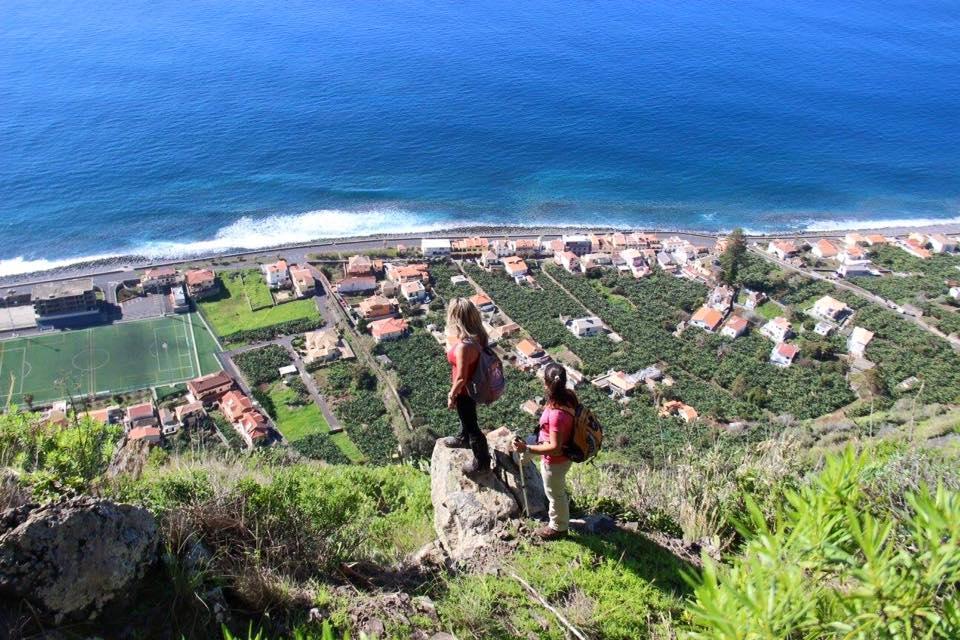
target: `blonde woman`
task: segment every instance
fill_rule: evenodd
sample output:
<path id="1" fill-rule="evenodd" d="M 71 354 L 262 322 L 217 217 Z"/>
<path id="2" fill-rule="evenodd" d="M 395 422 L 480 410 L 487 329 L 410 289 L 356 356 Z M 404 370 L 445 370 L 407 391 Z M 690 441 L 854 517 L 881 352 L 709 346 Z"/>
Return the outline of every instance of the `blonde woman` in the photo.
<path id="1" fill-rule="evenodd" d="M 487 346 L 488 338 L 478 309 L 467 298 L 454 298 L 448 305 L 446 322 L 447 358 L 452 368 L 452 380 L 447 399 L 447 408 L 457 411 L 460 423 L 459 435 L 443 438 L 444 445 L 451 448 L 471 448 L 475 458 L 463 467 L 464 474 L 472 475 L 490 472 L 491 458 L 486 439 L 478 424 L 477 405 L 467 392 L 467 385 L 472 378 L 481 354 L 482 348 Z"/>

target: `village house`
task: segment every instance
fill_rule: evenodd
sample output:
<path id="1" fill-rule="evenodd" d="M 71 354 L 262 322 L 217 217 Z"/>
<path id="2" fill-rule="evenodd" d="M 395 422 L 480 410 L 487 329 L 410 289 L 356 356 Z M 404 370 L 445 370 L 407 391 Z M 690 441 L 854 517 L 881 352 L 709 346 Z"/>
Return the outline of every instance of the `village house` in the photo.
<path id="1" fill-rule="evenodd" d="M 490 250 L 494 252 L 500 258 L 512 255 L 516 255 L 512 244 L 508 238 L 491 240 L 490 246 Z"/>
<path id="2" fill-rule="evenodd" d="M 234 423 L 235 430 L 239 433 L 249 448 L 253 448 L 258 443 L 266 440 L 269 435 L 270 430 L 265 417 L 257 411 L 251 410 L 241 416 L 238 421 Z"/>
<path id="3" fill-rule="evenodd" d="M 160 427 L 164 436 L 172 435 L 178 431 L 180 426 L 175 414 L 174 411 L 164 407 L 160 407 L 158 412 Z"/>
<path id="4" fill-rule="evenodd" d="M 793 335 L 792 326 L 786 317 L 779 316 L 767 322 L 760 330 L 761 334 L 776 342 L 783 342 Z"/>
<path id="5" fill-rule="evenodd" d="M 159 267 L 145 270 L 140 279 L 141 288 L 146 292 L 163 292 L 181 282 L 181 277 L 178 271 L 172 267 Z"/>
<path id="6" fill-rule="evenodd" d="M 867 253 L 861 246 L 854 244 L 846 247 L 838 253 L 837 260 L 842 264 L 849 265 L 862 264 L 868 261 Z"/>
<path id="7" fill-rule="evenodd" d="M 113 405 L 107 407 L 88 411 L 82 415 L 101 424 L 118 424 L 123 422 L 125 413 L 119 406 Z"/>
<path id="8" fill-rule="evenodd" d="M 158 421 L 153 404 L 150 402 L 138 403 L 127 408 L 125 413 L 124 426 L 128 430 L 140 427 L 158 426 Z"/>
<path id="9" fill-rule="evenodd" d="M 577 255 L 569 251 L 564 251 L 554 255 L 554 261 L 570 273 L 576 273 L 579 269 L 579 259 Z"/>
<path id="10" fill-rule="evenodd" d="M 630 248 L 619 252 L 619 256 L 631 270 L 637 267 L 646 266 L 646 261 L 642 253 L 637 249 Z"/>
<path id="11" fill-rule="evenodd" d="M 844 238 L 844 242 L 847 247 L 854 246 L 865 246 L 867 243 L 866 237 L 862 234 L 858 232 L 848 232 Z"/>
<path id="12" fill-rule="evenodd" d="M 929 250 L 925 248 L 923 243 L 913 238 L 908 238 L 901 243 L 900 246 L 904 251 L 913 256 L 923 260 L 931 258 L 932 254 Z"/>
<path id="13" fill-rule="evenodd" d="M 354 354 L 350 348 L 342 339 L 335 328 L 327 328 L 320 330 L 308 332 L 304 335 L 305 340 L 304 347 L 305 353 L 304 362 L 308 364 L 315 362 L 329 362 L 344 358 L 352 358 Z"/>
<path id="14" fill-rule="evenodd" d="M 417 280 L 424 282 L 429 282 L 429 272 L 426 264 L 419 263 L 402 266 L 390 265 L 387 271 L 387 278 L 399 284 Z"/>
<path id="15" fill-rule="evenodd" d="M 196 300 L 211 296 L 219 293 L 219 286 L 215 272 L 210 269 L 196 269 L 185 272 L 185 281 L 188 293 L 191 298 Z"/>
<path id="16" fill-rule="evenodd" d="M 484 294 L 479 293 L 470 297 L 470 301 L 482 312 L 493 312 L 496 308 L 491 298 Z"/>
<path id="17" fill-rule="evenodd" d="M 763 292 L 746 289 L 744 289 L 744 298 L 743 307 L 749 310 L 753 310 L 762 305 L 766 301 L 767 297 Z"/>
<path id="18" fill-rule="evenodd" d="M 517 343 L 515 349 L 518 359 L 519 364 L 524 367 L 538 367 L 550 361 L 550 357 L 540 345 L 530 339 L 524 339 Z"/>
<path id="19" fill-rule="evenodd" d="M 720 332 L 721 335 L 732 339 L 734 339 L 743 335 L 747 332 L 749 324 L 747 320 L 741 316 L 735 315 L 731 315 L 726 322 Z"/>
<path id="20" fill-rule="evenodd" d="M 377 289 L 380 295 L 387 298 L 396 298 L 400 293 L 400 284 L 389 280 L 378 281 Z"/>
<path id="21" fill-rule="evenodd" d="M 529 268 L 524 260 L 517 256 L 511 256 L 503 259 L 504 268 L 507 274 L 515 279 L 522 278 L 526 276 L 529 272 Z"/>
<path id="22" fill-rule="evenodd" d="M 707 301 L 706 305 L 723 313 L 729 311 L 733 304 L 735 292 L 733 288 L 725 285 L 721 285 L 714 288 L 709 295 Z"/>
<path id="23" fill-rule="evenodd" d="M 453 240 L 451 243 L 451 255 L 464 258 L 476 258 L 489 248 L 489 241 L 485 238 L 477 236 Z"/>
<path id="24" fill-rule="evenodd" d="M 150 444 L 156 444 L 160 442 L 161 438 L 161 430 L 154 426 L 145 426 L 143 427 L 137 427 L 132 429 L 128 432 L 127 437 L 130 441 L 145 441 Z"/>
<path id="25" fill-rule="evenodd" d="M 668 273 L 677 271 L 677 266 L 670 254 L 664 251 L 660 251 L 656 256 L 657 265 L 658 265 L 660 269 Z"/>
<path id="26" fill-rule="evenodd" d="M 840 323 L 848 316 L 852 313 L 852 309 L 844 303 L 837 300 L 830 296 L 823 296 L 815 302 L 810 311 L 810 315 L 822 319 Z"/>
<path id="27" fill-rule="evenodd" d="M 630 269 L 631 274 L 634 278 L 639 279 L 646 277 L 652 274 L 650 267 L 645 264 L 634 266 Z"/>
<path id="28" fill-rule="evenodd" d="M 401 296 L 408 301 L 415 303 L 421 303 L 425 301 L 427 297 L 427 291 L 422 281 L 418 280 L 404 283 L 400 285 Z"/>
<path id="29" fill-rule="evenodd" d="M 425 238 L 421 240 L 421 252 L 424 258 L 428 259 L 446 257 L 451 255 L 452 247 L 449 239 Z"/>
<path id="30" fill-rule="evenodd" d="M 538 239 L 525 239 L 522 238 L 511 241 L 510 245 L 515 255 L 522 258 L 533 258 L 537 256 L 539 252 L 541 244 Z"/>
<path id="31" fill-rule="evenodd" d="M 482 254 L 478 261 L 479 265 L 487 269 L 494 269 L 502 266 L 501 256 L 492 250 L 488 250 Z"/>
<path id="32" fill-rule="evenodd" d="M 386 341 L 399 339 L 405 336 L 409 327 L 405 320 L 398 318 L 388 318 L 375 321 L 370 324 L 370 328 L 371 334 L 377 343 Z"/>
<path id="33" fill-rule="evenodd" d="M 690 325 L 712 333 L 719 327 L 723 320 L 724 314 L 716 309 L 706 306 L 702 306 L 695 312 L 690 321 Z"/>
<path id="34" fill-rule="evenodd" d="M 956 251 L 957 247 L 956 240 L 952 239 L 941 233 L 930 234 L 928 239 L 929 246 L 933 253 L 952 253 Z"/>
<path id="35" fill-rule="evenodd" d="M 600 318 L 592 316 L 567 320 L 565 323 L 566 328 L 575 336 L 579 338 L 594 336 L 605 333 L 606 330 Z"/>
<path id="36" fill-rule="evenodd" d="M 233 379 L 223 371 L 219 371 L 188 381 L 186 384 L 188 392 L 188 399 L 192 402 L 199 402 L 208 406 L 215 402 L 219 397 L 231 389 L 234 383 Z"/>
<path id="37" fill-rule="evenodd" d="M 377 289 L 377 282 L 374 276 L 351 276 L 343 279 L 337 285 L 338 292 L 342 295 L 351 295 L 371 293 Z"/>
<path id="38" fill-rule="evenodd" d="M 592 252 L 592 244 L 588 236 L 581 234 L 574 234 L 572 235 L 566 235 L 562 236 L 562 250 L 566 252 L 570 252 L 579 257 Z"/>
<path id="39" fill-rule="evenodd" d="M 190 304 L 183 284 L 178 284 L 170 288 L 169 297 L 171 308 L 175 313 L 184 313 L 190 311 Z"/>
<path id="40" fill-rule="evenodd" d="M 361 301 L 358 307 L 358 312 L 361 317 L 367 320 L 378 320 L 396 315 L 399 311 L 399 305 L 396 299 L 388 299 L 378 295 L 374 295 Z M 422 283 L 418 283 L 422 288 Z"/>
<path id="41" fill-rule="evenodd" d="M 889 240 L 882 234 L 873 233 L 865 235 L 865 241 L 868 246 L 874 246 L 885 245 L 889 243 Z"/>
<path id="42" fill-rule="evenodd" d="M 52 324 L 70 324 L 74 322 L 83 322 L 100 314 L 100 304 L 91 278 L 43 283 L 32 288 L 32 298 L 35 317 L 39 325 Z"/>
<path id="43" fill-rule="evenodd" d="M 522 403 L 520 406 L 521 411 L 525 412 L 534 417 L 538 416 L 541 410 L 541 402 L 536 399 L 531 399 Z"/>
<path id="44" fill-rule="evenodd" d="M 854 328 L 849 337 L 847 343 L 847 349 L 849 354 L 858 357 L 864 357 L 866 348 L 873 338 L 875 334 L 868 330 L 858 326 Z"/>
<path id="45" fill-rule="evenodd" d="M 253 410 L 253 404 L 250 398 L 238 390 L 231 390 L 223 395 L 220 402 L 220 409 L 224 416 L 231 422 L 236 422 L 247 412 Z"/>
<path id="46" fill-rule="evenodd" d="M 784 261 L 797 255 L 799 251 L 795 244 L 793 242 L 784 240 L 772 240 L 767 247 L 767 253 L 771 254 Z"/>
<path id="47" fill-rule="evenodd" d="M 579 263 L 581 272 L 585 274 L 596 271 L 601 270 L 601 264 L 593 257 L 599 254 L 587 254 L 581 258 Z"/>
<path id="48" fill-rule="evenodd" d="M 267 286 L 271 289 L 278 289 L 290 286 L 290 276 L 287 262 L 281 259 L 274 263 L 261 265 L 261 269 L 264 275 Z"/>
<path id="49" fill-rule="evenodd" d="M 633 394 L 640 381 L 633 376 L 628 375 L 622 371 L 611 371 L 607 377 L 607 388 L 612 395 L 619 397 L 626 397 Z"/>
<path id="50" fill-rule="evenodd" d="M 832 259 L 837 257 L 839 253 L 839 250 L 837 246 L 829 240 L 821 238 L 814 243 L 811 252 L 815 257 L 822 259 Z"/>
<path id="51" fill-rule="evenodd" d="M 374 274 L 372 259 L 364 255 L 354 255 L 349 258 L 345 266 L 345 277 L 360 277 Z"/>
<path id="52" fill-rule="evenodd" d="M 665 417 L 670 416 L 675 416 L 680 418 L 683 422 L 688 423 L 694 421 L 698 418 L 698 412 L 692 407 L 678 400 L 672 400 L 664 403 L 660 411 L 660 415 Z"/>
<path id="53" fill-rule="evenodd" d="M 492 343 L 498 342 L 502 338 L 511 335 L 520 331 L 520 326 L 514 322 L 508 322 L 499 326 L 492 326 L 488 331 L 488 335 Z"/>
<path id="54" fill-rule="evenodd" d="M 827 320 L 821 320 L 817 322 L 813 330 L 817 334 L 826 337 L 830 335 L 836 328 L 836 325 L 831 322 Z"/>
<path id="55" fill-rule="evenodd" d="M 182 427 L 187 428 L 194 428 L 200 425 L 200 424 L 207 415 L 202 403 L 198 402 L 189 402 L 175 407 L 175 417 Z"/>
<path id="56" fill-rule="evenodd" d="M 956 301 L 960 301 L 960 286 L 954 286 L 949 289 L 949 296 Z"/>
<path id="57" fill-rule="evenodd" d="M 294 265 L 289 268 L 289 273 L 293 288 L 296 295 L 301 298 L 313 297 L 316 293 L 316 281 L 311 270 L 307 266 L 299 265 Z"/>
<path id="58" fill-rule="evenodd" d="M 770 356 L 770 362 L 776 366 L 789 367 L 793 362 L 799 352 L 799 348 L 795 345 L 784 342 L 781 342 L 773 347 Z"/>
<path id="59" fill-rule="evenodd" d="M 861 263 L 849 264 L 841 264 L 836 271 L 837 276 L 842 278 L 861 277 L 867 277 L 875 275 L 869 262 L 859 262 Z"/>

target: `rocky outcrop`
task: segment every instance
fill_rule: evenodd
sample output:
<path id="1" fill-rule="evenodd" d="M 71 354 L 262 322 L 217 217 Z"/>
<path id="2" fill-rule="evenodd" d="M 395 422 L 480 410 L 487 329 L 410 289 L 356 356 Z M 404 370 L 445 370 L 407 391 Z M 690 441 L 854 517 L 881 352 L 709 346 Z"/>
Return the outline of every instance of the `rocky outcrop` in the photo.
<path id="1" fill-rule="evenodd" d="M 134 479 L 139 478 L 148 460 L 150 449 L 150 443 L 145 440 L 134 440 L 126 439 L 122 445 L 116 450 L 106 473 L 107 478 L 114 478 L 122 475 L 129 476 Z"/>
<path id="2" fill-rule="evenodd" d="M 149 512 L 141 508 L 83 496 L 41 506 L 32 503 L 0 513 L 0 593 L 7 597 L 24 598 L 53 616 L 58 623 L 68 618 L 95 617 L 107 602 L 115 601 L 131 590 L 157 558 L 159 535 L 157 523 Z"/>
<path id="3" fill-rule="evenodd" d="M 434 510 L 434 523 L 440 546 L 453 562 L 467 561 L 486 551 L 509 534 L 508 522 L 527 513 L 531 517 L 539 517 L 546 513 L 547 503 L 538 469 L 529 459 L 519 466 L 518 459 L 508 451 L 514 435 L 507 428 L 500 428 L 488 434 L 487 439 L 496 464 L 494 472 L 474 479 L 463 474 L 460 467 L 472 457 L 470 450 L 445 448 L 438 440 L 431 459 L 432 499 Z"/>

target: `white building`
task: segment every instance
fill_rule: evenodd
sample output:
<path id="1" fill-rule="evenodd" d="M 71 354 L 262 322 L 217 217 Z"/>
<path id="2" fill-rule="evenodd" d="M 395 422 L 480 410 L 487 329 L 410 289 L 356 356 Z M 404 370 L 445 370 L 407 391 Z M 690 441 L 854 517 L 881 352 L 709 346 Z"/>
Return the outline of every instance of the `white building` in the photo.
<path id="1" fill-rule="evenodd" d="M 867 346 L 874 337 L 874 333 L 861 327 L 855 327 L 850 336 L 847 343 L 847 348 L 849 353 L 857 357 L 863 357 Z"/>
<path id="2" fill-rule="evenodd" d="M 793 335 L 792 326 L 786 317 L 778 316 L 765 324 L 760 330 L 761 334 L 778 343 L 783 342 Z"/>
<path id="3" fill-rule="evenodd" d="M 810 315 L 818 318 L 835 322 L 842 322 L 846 317 L 852 313 L 852 309 L 844 303 L 830 296 L 823 296 L 815 302 L 810 311 Z"/>
<path id="4" fill-rule="evenodd" d="M 605 328 L 599 317 L 584 317 L 583 318 L 573 319 L 566 321 L 565 325 L 569 331 L 579 338 L 593 336 L 605 333 Z"/>
<path id="5" fill-rule="evenodd" d="M 290 278 L 287 264 L 285 260 L 279 260 L 275 263 L 262 265 L 261 269 L 264 274 L 266 283 L 270 289 L 277 289 L 289 286 L 290 282 Z"/>
<path id="6" fill-rule="evenodd" d="M 451 253 L 451 244 L 449 239 L 429 238 L 424 238 L 421 242 L 421 249 L 423 257 L 429 258 L 448 257 Z"/>
<path id="7" fill-rule="evenodd" d="M 416 279 L 415 281 L 407 282 L 400 285 L 401 295 L 407 300 L 413 302 L 423 302 L 427 296 L 427 292 L 422 281 Z"/>
<path id="8" fill-rule="evenodd" d="M 770 355 L 770 362 L 778 366 L 785 367 L 789 367 L 793 362 L 796 356 L 799 352 L 799 348 L 792 344 L 781 342 L 774 346 Z"/>

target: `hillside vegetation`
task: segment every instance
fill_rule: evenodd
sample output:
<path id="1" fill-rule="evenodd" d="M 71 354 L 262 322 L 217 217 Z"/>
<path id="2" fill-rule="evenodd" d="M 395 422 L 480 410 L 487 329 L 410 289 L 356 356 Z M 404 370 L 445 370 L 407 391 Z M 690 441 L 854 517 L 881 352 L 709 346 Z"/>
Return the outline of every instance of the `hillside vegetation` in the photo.
<path id="1" fill-rule="evenodd" d="M 124 614 L 87 630 L 109 635 L 120 629 L 162 630 L 161 637 L 204 638 L 219 634 L 222 621 L 234 636 L 321 638 L 359 632 L 370 615 L 382 620 L 387 637 L 408 638 L 414 630 L 451 632 L 459 638 L 565 638 L 568 632 L 520 580 L 591 638 L 842 638 L 957 637 L 960 621 L 956 605 L 960 571 L 960 477 L 953 449 L 925 447 L 919 437 L 928 421 L 957 422 L 949 410 L 891 430 L 881 439 L 857 435 L 834 454 L 839 441 L 811 427 L 789 427 L 775 437 L 725 437 L 695 448 L 678 441 L 657 463 L 607 453 L 594 465 L 578 465 L 569 478 L 578 513 L 603 511 L 635 526 L 610 534 L 575 533 L 566 541 L 542 546 L 526 539 L 527 524 L 517 520 L 515 552 L 490 561 L 491 572 L 450 572 L 408 561 L 414 552 L 433 538 L 429 475 L 415 465 L 332 466 L 273 450 L 240 457 L 217 448 L 177 453 L 155 450 L 141 476 L 104 476 L 119 433 L 82 420 L 65 430 L 41 425 L 36 414 L 14 412 L 0 418 L 0 459 L 19 479 L 3 484 L 3 505 L 85 491 L 144 506 L 158 516 L 164 536 L 163 574 L 148 596 Z M 397 592 L 409 595 L 407 610 L 392 600 Z M 200 547 L 205 551 L 198 570 L 195 558 Z"/>

